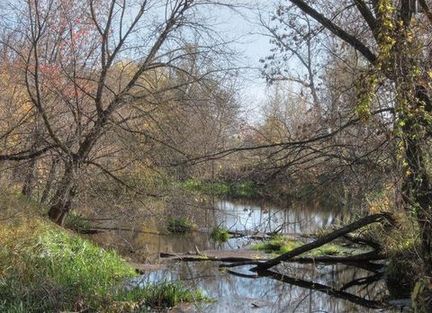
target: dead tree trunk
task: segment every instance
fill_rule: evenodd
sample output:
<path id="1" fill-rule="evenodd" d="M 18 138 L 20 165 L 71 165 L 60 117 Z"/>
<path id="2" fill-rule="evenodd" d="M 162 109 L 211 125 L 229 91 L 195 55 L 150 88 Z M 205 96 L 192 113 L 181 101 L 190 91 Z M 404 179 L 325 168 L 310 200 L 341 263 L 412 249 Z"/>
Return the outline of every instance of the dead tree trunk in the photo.
<path id="1" fill-rule="evenodd" d="M 314 249 L 319 247 L 349 233 L 357 230 L 368 225 L 373 223 L 391 219 L 390 215 L 386 213 L 376 214 L 367 216 L 341 228 L 316 240 L 312 242 L 299 247 L 291 251 L 281 255 L 268 261 L 262 263 L 251 269 L 253 271 L 263 271 L 267 270 L 276 265 Z"/>

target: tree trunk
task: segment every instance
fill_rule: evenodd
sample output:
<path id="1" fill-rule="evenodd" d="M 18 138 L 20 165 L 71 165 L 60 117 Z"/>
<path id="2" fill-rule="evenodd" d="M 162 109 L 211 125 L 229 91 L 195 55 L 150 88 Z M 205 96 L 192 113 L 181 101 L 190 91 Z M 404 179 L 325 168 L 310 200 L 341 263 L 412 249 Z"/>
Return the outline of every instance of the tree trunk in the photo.
<path id="1" fill-rule="evenodd" d="M 64 220 L 69 211 L 71 207 L 71 203 L 75 195 L 76 189 L 76 184 L 75 180 L 78 167 L 75 162 L 68 162 L 65 166 L 65 170 L 62 178 L 60 182 L 57 190 L 51 201 L 52 204 L 49 210 L 48 214 L 50 219 L 56 223 L 60 225 L 64 225 Z"/>
<path id="2" fill-rule="evenodd" d="M 35 173 L 36 161 L 36 157 L 35 157 L 30 160 L 25 177 L 22 190 L 21 192 L 24 196 L 29 197 L 31 197 L 33 190 L 33 185 Z"/>
<path id="3" fill-rule="evenodd" d="M 58 162 L 58 159 L 54 158 L 53 159 L 51 165 L 50 170 L 48 174 L 47 180 L 43 191 L 40 201 L 42 204 L 45 204 L 50 194 L 54 179 L 55 179 L 57 166 Z"/>
<path id="4" fill-rule="evenodd" d="M 405 157 L 408 165 L 409 173 L 405 175 L 402 190 L 404 199 L 407 204 L 408 208 L 411 212 L 415 212 L 420 229 L 422 258 L 425 274 L 431 277 L 432 273 L 432 189 L 424 158 L 424 154 L 423 147 L 426 143 L 420 143 L 413 129 L 406 140 L 405 138 L 406 150 Z M 411 124 L 407 126 L 411 129 Z"/>

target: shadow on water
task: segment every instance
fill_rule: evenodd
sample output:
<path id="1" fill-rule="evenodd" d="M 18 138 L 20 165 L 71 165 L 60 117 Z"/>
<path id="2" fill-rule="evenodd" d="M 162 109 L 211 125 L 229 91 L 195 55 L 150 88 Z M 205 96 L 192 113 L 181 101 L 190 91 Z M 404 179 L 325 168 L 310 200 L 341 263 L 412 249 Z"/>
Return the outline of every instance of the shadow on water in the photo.
<path id="1" fill-rule="evenodd" d="M 382 278 L 382 271 L 371 271 L 351 266 L 339 265 L 287 264 L 277 266 L 274 270 L 261 273 L 258 277 L 245 266 L 232 269 L 220 268 L 216 262 L 181 262 L 170 263 L 159 269 L 147 272 L 133 281 L 134 285 L 165 281 L 179 281 L 192 288 L 200 288 L 215 301 L 176 308 L 176 312 L 218 312 L 222 313 L 247 312 L 324 312 L 343 313 L 366 312 L 401 312 L 400 308 L 390 308 L 384 300 L 389 298 L 388 291 Z M 279 230 L 287 234 L 310 234 L 333 224 L 347 213 L 339 210 L 322 210 L 317 207 L 295 204 L 286 208 L 263 202 L 254 202 L 217 200 L 208 208 L 193 211 L 194 221 L 200 228 L 220 226 L 235 231 L 254 233 L 258 232 L 263 233 Z M 115 247 L 135 261 L 158 263 L 160 252 L 183 253 L 190 251 L 215 249 L 234 250 L 247 246 L 256 241 L 243 238 L 233 238 L 224 244 L 216 243 L 209 238 L 209 232 L 199 232 L 183 235 L 157 235 L 164 227 L 155 221 L 148 221 L 143 225 L 135 225 L 135 228 L 146 232 L 122 231 L 109 232 L 97 235 L 96 239 L 105 245 Z"/>

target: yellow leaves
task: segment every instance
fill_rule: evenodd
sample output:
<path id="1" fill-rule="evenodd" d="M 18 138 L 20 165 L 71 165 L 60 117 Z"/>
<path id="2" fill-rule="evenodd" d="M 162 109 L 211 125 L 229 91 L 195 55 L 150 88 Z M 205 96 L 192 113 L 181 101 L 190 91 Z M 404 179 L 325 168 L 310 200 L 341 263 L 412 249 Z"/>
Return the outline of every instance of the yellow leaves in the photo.
<path id="1" fill-rule="evenodd" d="M 366 74 L 360 79 L 360 83 L 357 87 L 357 91 L 359 99 L 356 108 L 356 112 L 361 120 L 366 121 L 370 118 L 371 112 L 372 103 L 375 97 L 376 89 L 379 81 L 376 73 L 372 72 Z"/>

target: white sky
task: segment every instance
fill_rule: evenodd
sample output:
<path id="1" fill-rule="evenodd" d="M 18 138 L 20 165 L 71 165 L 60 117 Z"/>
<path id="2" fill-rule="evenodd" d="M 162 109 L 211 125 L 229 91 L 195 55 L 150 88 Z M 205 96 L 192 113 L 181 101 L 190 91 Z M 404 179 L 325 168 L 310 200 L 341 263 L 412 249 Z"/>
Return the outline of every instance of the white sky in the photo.
<path id="1" fill-rule="evenodd" d="M 252 68 L 242 72 L 240 80 L 242 88 L 241 93 L 241 102 L 245 112 L 245 117 L 250 121 L 256 121 L 260 119 L 259 112 L 259 108 L 266 100 L 266 83 L 259 71 L 262 65 L 258 60 L 270 54 L 271 45 L 269 43 L 269 38 L 264 35 L 263 30 L 259 24 L 259 13 L 266 21 L 274 10 L 275 4 L 278 0 L 248 0 L 241 3 L 247 2 L 254 8 L 250 10 L 242 9 L 237 13 L 228 9 L 219 8 L 213 15 L 217 15 L 218 27 L 221 33 L 229 39 L 233 38 L 237 39 L 235 44 L 231 45 L 235 50 L 239 52 L 239 66 L 248 66 Z"/>

